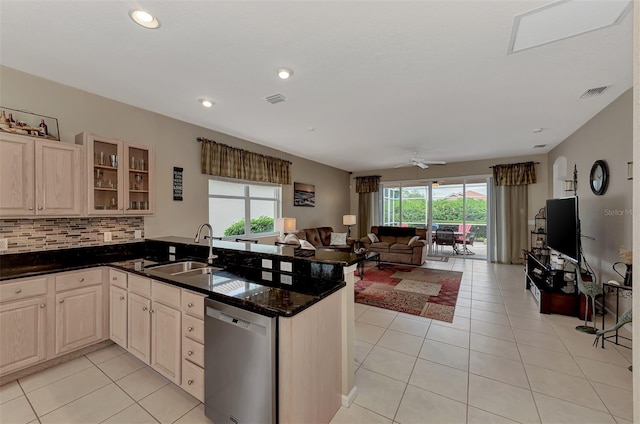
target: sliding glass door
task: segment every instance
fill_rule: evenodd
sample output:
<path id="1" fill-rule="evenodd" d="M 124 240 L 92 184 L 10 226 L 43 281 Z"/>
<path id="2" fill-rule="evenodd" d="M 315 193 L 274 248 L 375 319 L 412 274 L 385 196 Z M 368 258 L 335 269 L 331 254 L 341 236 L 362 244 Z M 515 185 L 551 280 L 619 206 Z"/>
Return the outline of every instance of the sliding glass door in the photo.
<path id="1" fill-rule="evenodd" d="M 410 227 L 422 227 L 432 231 L 432 242 L 429 248 L 429 254 L 458 255 L 487 259 L 487 177 L 464 178 L 438 181 L 415 181 L 382 183 L 382 225 Z M 456 245 L 441 249 L 436 242 L 436 233 L 437 229 L 453 232 Z"/>

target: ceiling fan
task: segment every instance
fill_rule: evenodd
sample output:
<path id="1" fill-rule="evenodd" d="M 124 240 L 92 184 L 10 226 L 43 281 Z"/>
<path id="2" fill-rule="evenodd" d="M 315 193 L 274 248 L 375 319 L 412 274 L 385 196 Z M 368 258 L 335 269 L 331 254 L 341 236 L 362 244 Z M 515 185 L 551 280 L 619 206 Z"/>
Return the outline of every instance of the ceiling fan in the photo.
<path id="1" fill-rule="evenodd" d="M 447 161 L 437 161 L 427 160 L 423 158 L 417 156 L 417 152 L 410 158 L 408 163 L 396 166 L 394 167 L 397 168 L 408 166 L 416 166 L 422 169 L 427 169 L 431 165 L 445 165 Z"/>

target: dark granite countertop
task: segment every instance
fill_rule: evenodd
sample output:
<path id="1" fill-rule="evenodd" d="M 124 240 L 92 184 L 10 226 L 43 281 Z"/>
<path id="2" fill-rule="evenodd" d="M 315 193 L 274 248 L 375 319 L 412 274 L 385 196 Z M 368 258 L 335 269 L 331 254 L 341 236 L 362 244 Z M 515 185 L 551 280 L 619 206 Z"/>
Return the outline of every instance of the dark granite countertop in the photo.
<path id="1" fill-rule="evenodd" d="M 269 245 L 241 242 L 235 242 L 219 240 L 213 240 L 213 250 L 215 253 L 218 249 L 250 253 L 263 257 L 267 257 L 271 256 L 281 258 L 288 258 L 311 262 L 317 262 L 333 264 L 339 264 L 345 266 L 356 264 L 363 256 L 353 253 L 327 249 L 312 250 L 296 249 L 292 246 L 282 245 Z M 184 237 L 168 236 L 169 237 L 152 238 L 147 240 L 194 246 L 208 247 L 208 241 L 202 240 L 196 244 L 193 239 Z"/>
<path id="2" fill-rule="evenodd" d="M 67 249 L 63 250 L 0 256 L 0 284 L 6 280 L 88 268 L 99 266 L 109 266 L 208 295 L 212 299 L 268 316 L 293 316 L 345 286 L 344 281 L 333 281 L 271 270 L 266 272 L 262 269 L 233 264 L 213 273 L 187 277 L 173 276 L 154 270 L 152 266 L 167 262 L 167 257 L 146 254 L 143 243 L 132 243 L 125 245 L 115 245 L 99 247 Z M 255 247 L 244 251 L 257 253 L 263 249 L 272 255 L 270 249 L 280 247 L 252 244 L 246 248 Z M 244 243 L 220 242 L 216 248 L 225 249 L 220 243 L 235 245 Z M 289 284 L 295 291 L 286 288 Z M 194 259 L 202 262 L 202 257 Z"/>

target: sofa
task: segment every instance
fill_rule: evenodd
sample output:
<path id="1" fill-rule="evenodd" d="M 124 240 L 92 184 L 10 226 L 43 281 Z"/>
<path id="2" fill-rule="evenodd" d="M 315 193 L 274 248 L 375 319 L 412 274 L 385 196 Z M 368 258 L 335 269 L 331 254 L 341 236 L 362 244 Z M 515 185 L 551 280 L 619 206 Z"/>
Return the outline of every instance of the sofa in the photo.
<path id="1" fill-rule="evenodd" d="M 368 235 L 360 239 L 361 246 L 372 252 L 380 252 L 380 261 L 417 265 L 421 265 L 426 261 L 428 244 L 426 240 L 426 229 L 420 228 L 383 226 L 371 226 L 371 233 L 375 234 L 379 241 L 377 242 L 372 242 Z M 409 246 L 409 243 L 415 235 L 420 237 Z"/>
<path id="2" fill-rule="evenodd" d="M 351 238 L 346 238 L 346 244 L 331 245 L 331 233 L 335 231 L 330 227 L 319 227 L 315 228 L 308 228 L 287 233 L 287 236 L 294 234 L 298 240 L 305 240 L 315 247 L 315 249 L 328 249 L 349 252 L 353 251 L 355 240 Z M 300 244 L 294 240 L 290 240 L 284 243 L 287 244 Z"/>

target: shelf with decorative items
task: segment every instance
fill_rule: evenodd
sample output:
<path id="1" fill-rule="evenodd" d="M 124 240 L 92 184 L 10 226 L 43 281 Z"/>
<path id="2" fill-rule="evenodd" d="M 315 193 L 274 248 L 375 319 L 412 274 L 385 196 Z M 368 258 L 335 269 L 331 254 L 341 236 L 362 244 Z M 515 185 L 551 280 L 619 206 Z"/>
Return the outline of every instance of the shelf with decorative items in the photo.
<path id="1" fill-rule="evenodd" d="M 534 228 L 531 232 L 531 248 L 530 252 L 539 259 L 542 263 L 548 263 L 549 251 L 546 239 L 547 235 L 546 230 L 546 207 L 542 207 L 534 218 Z"/>
<path id="2" fill-rule="evenodd" d="M 87 215 L 140 215 L 153 214 L 155 206 L 154 185 L 154 159 L 152 147 L 146 145 L 130 143 L 108 137 L 104 137 L 89 133 L 81 133 L 76 136 L 76 144 L 81 144 L 85 146 L 87 169 Z"/>

